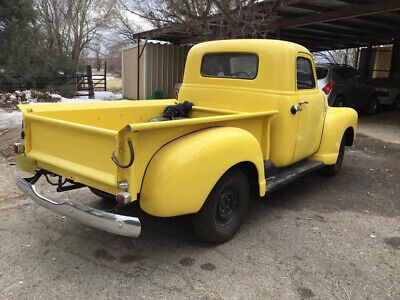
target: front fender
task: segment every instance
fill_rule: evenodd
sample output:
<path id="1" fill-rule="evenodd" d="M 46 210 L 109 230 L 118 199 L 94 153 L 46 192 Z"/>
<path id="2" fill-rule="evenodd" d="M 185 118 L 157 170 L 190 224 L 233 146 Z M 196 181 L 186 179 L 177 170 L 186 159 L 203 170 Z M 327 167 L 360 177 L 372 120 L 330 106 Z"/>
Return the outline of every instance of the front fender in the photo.
<path id="1" fill-rule="evenodd" d="M 309 159 L 314 160 L 318 160 L 323 162 L 327 165 L 331 165 L 336 163 L 338 155 L 341 142 L 345 134 L 348 129 L 352 132 L 351 140 L 354 140 L 356 133 L 357 128 L 358 114 L 354 109 L 350 108 L 328 107 L 325 120 L 322 138 L 320 146 L 318 152 Z"/>
<path id="2" fill-rule="evenodd" d="M 177 139 L 167 144 L 156 153 L 148 165 L 143 181 L 140 197 L 140 206 L 146 212 L 154 216 L 167 217 L 195 213 L 199 211 L 214 186 L 224 173 L 233 166 L 241 162 L 250 162 L 257 168 L 260 196 L 265 195 L 265 182 L 262 151 L 256 138 L 247 131 L 242 129 L 230 127 L 216 127 L 197 131 Z"/>

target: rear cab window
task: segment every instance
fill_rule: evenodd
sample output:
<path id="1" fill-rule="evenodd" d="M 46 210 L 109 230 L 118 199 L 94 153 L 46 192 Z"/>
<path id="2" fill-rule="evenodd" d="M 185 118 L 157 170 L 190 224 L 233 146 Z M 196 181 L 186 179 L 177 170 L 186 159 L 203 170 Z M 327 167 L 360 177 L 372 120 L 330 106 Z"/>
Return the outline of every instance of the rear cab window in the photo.
<path id="1" fill-rule="evenodd" d="M 310 89 L 314 89 L 316 86 L 315 82 L 313 69 L 312 65 L 311 60 L 305 57 L 298 57 L 297 60 L 297 89 L 299 90 Z"/>
<path id="2" fill-rule="evenodd" d="M 204 77 L 224 78 L 239 79 L 252 79 L 256 78 L 258 71 L 258 55 L 254 53 L 210 53 L 204 55 L 202 59 L 201 68 L 201 75 Z"/>

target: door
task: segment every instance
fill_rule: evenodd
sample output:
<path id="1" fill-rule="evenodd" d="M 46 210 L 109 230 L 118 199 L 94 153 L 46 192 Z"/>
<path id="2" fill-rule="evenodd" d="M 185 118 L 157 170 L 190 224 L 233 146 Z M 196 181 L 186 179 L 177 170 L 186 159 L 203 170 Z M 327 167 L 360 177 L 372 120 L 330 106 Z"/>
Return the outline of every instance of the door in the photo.
<path id="1" fill-rule="evenodd" d="M 303 53 L 299 53 L 296 59 L 297 72 L 296 73 L 296 89 L 298 106 L 292 109 L 292 113 L 298 114 L 299 120 L 296 141 L 295 151 L 292 163 L 299 161 L 312 155 L 318 150 L 322 136 L 323 125 L 325 117 L 326 107 L 325 99 L 322 93 L 318 88 L 316 82 L 315 69 L 312 58 L 309 54 Z"/>

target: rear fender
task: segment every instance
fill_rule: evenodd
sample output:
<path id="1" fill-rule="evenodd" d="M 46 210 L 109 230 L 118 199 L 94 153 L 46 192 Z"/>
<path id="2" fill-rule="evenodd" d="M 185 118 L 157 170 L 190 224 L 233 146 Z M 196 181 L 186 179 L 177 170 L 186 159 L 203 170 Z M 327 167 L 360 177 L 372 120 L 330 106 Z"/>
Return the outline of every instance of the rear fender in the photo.
<path id="1" fill-rule="evenodd" d="M 351 146 L 355 138 L 357 126 L 358 116 L 355 110 L 350 108 L 328 107 L 324 125 L 323 133 L 321 143 L 318 152 L 309 159 L 314 160 L 318 160 L 323 162 L 327 165 L 331 165 L 336 163 L 342 138 L 345 138 L 346 146 Z"/>
<path id="2" fill-rule="evenodd" d="M 257 139 L 247 131 L 239 128 L 227 127 L 215 127 L 194 132 L 170 142 L 158 151 L 151 160 L 146 170 L 144 177 L 140 195 L 140 206 L 146 212 L 154 216 L 167 217 L 195 213 L 199 211 L 214 186 L 224 173 L 232 167 L 242 162 L 249 162 L 254 165 L 257 170 L 260 196 L 265 195 L 265 181 L 263 163 L 263 155 Z"/>

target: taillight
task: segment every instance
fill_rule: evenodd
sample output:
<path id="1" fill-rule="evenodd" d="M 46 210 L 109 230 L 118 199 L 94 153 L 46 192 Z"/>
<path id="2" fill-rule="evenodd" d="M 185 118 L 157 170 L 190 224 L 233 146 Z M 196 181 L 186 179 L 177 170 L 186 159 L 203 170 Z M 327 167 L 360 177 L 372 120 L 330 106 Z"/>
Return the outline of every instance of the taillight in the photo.
<path id="1" fill-rule="evenodd" d="M 116 201 L 121 204 L 127 204 L 131 202 L 131 194 L 127 192 L 121 192 L 123 193 L 118 193 L 116 196 Z"/>
<path id="2" fill-rule="evenodd" d="M 24 153 L 25 149 L 24 145 L 21 143 L 15 143 L 13 146 L 13 152 L 16 154 L 20 154 Z"/>
<path id="3" fill-rule="evenodd" d="M 328 83 L 322 90 L 326 95 L 328 95 L 333 87 L 334 87 L 334 83 L 332 81 Z"/>

